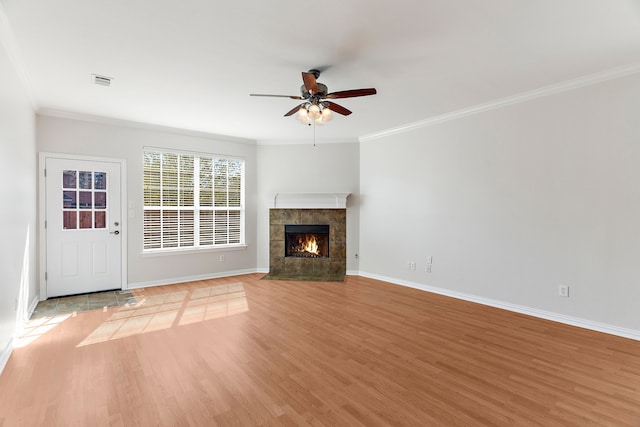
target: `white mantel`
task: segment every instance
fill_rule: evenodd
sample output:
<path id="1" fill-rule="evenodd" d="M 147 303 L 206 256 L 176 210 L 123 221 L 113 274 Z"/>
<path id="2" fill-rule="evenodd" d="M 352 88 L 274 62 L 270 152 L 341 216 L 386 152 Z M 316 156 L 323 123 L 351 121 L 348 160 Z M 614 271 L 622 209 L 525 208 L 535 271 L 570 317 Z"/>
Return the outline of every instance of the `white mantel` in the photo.
<path id="1" fill-rule="evenodd" d="M 274 197 L 273 204 L 273 208 L 286 209 L 327 209 L 333 208 L 335 209 L 346 208 L 346 201 L 350 193 L 277 193 Z"/>

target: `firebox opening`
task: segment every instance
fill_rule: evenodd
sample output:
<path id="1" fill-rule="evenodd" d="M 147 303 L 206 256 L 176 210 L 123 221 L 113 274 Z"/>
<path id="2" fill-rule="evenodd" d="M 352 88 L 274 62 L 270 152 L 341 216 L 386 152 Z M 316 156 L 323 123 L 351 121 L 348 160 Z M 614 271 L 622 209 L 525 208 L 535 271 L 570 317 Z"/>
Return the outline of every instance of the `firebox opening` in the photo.
<path id="1" fill-rule="evenodd" d="M 329 258 L 329 225 L 285 225 L 285 257 L 322 258 Z"/>

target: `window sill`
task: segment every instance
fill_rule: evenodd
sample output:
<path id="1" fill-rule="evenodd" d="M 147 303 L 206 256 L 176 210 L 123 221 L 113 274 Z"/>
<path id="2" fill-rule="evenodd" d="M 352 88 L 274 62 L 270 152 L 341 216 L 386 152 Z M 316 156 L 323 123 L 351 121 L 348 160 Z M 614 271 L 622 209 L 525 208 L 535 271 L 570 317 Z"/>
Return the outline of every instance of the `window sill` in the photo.
<path id="1" fill-rule="evenodd" d="M 182 255 L 189 255 L 207 253 L 237 251 L 246 250 L 248 246 L 245 243 L 240 245 L 235 245 L 211 247 L 199 248 L 185 248 L 167 249 L 147 250 L 140 253 L 144 257 L 169 256 Z"/>

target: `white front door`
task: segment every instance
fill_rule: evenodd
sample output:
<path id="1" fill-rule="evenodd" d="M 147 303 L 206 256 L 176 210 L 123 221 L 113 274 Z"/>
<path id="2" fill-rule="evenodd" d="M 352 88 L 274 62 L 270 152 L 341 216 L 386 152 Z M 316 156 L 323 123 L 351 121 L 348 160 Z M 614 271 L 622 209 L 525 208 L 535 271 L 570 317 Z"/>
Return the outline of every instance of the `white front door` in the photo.
<path id="1" fill-rule="evenodd" d="M 45 161 L 46 225 L 46 291 L 47 297 L 75 294 L 122 288 L 122 263 L 121 204 L 120 193 L 121 177 L 120 164 L 115 162 L 55 158 L 47 157 Z"/>

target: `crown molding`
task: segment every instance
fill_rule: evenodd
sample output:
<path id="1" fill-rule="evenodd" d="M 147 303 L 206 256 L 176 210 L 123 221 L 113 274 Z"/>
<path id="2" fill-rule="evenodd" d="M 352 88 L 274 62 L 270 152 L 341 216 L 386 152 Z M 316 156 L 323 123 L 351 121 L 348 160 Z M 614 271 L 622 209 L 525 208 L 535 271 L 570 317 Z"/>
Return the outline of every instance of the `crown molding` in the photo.
<path id="1" fill-rule="evenodd" d="M 139 122 L 81 113 L 52 109 L 41 108 L 37 110 L 37 114 L 41 116 L 67 119 L 114 126 L 168 133 L 208 139 L 215 139 L 221 141 L 240 143 L 252 145 L 256 144 L 255 140 L 250 139 L 210 133 L 148 123 Z"/>
<path id="2" fill-rule="evenodd" d="M 629 65 L 611 69 L 550 85 L 545 86 L 540 88 L 469 107 L 435 116 L 423 120 L 410 123 L 382 131 L 361 136 L 358 141 L 364 142 L 382 138 L 396 134 L 402 133 L 479 113 L 552 95 L 607 81 L 616 79 L 639 73 L 640 71 L 640 63 L 636 63 Z"/>
<path id="3" fill-rule="evenodd" d="M 35 112 L 37 109 L 37 105 L 31 83 L 15 39 L 14 34 L 2 4 L 0 2 L 0 44 L 4 49 L 9 59 L 11 65 L 18 76 L 25 91 L 32 108 Z"/>

